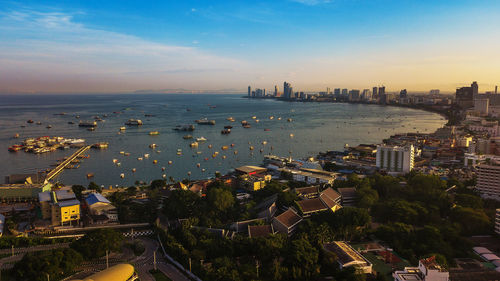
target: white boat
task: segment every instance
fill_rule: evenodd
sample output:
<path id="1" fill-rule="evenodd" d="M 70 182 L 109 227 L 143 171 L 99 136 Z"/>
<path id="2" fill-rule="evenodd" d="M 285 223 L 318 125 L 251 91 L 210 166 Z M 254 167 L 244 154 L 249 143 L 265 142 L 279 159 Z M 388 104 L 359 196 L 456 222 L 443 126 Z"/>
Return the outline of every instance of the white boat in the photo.
<path id="1" fill-rule="evenodd" d="M 203 137 L 196 138 L 196 141 L 199 142 L 204 142 L 208 140 L 202 136 Z"/>

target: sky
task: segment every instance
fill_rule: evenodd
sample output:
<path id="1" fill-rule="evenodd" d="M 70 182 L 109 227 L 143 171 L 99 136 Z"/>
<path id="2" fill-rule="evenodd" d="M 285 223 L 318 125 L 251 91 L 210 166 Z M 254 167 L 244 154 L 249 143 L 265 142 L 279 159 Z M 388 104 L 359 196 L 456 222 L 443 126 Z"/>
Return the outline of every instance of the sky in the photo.
<path id="1" fill-rule="evenodd" d="M 291 82 L 295 90 L 318 91 L 336 87 L 362 89 L 384 84 L 391 92 L 403 89 L 425 92 L 437 88 L 444 92 L 454 92 L 455 88 L 478 80 L 480 91 L 491 91 L 500 81 L 500 1 L 463 0 L 288 0 L 250 1 L 228 0 L 195 1 L 187 0 L 147 1 L 78 0 L 10 1 L 0 0 L 0 93 L 36 92 L 45 93 L 104 93 L 146 91 L 174 91 L 178 89 L 201 91 L 246 91 L 247 86 L 274 89 L 274 85 L 282 86 L 284 81 Z"/>

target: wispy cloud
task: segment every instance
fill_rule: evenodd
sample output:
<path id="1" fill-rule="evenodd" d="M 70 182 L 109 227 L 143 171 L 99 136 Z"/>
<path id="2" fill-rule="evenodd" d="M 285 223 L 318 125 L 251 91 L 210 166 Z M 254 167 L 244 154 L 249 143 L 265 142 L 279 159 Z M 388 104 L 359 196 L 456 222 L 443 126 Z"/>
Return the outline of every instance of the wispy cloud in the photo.
<path id="1" fill-rule="evenodd" d="M 207 79 L 213 79 L 212 75 L 208 74 L 212 69 L 219 74 L 223 72 L 234 73 L 247 63 L 236 59 L 218 56 L 194 47 L 161 44 L 125 34 L 90 28 L 74 20 L 74 14 L 58 12 L 44 12 L 28 10 L 12 11 L 0 14 L 0 80 L 0 84 L 15 84 L 8 87 L 30 90 L 54 84 L 46 90 L 56 89 L 56 85 L 65 90 L 69 87 L 60 81 L 72 81 L 85 78 L 90 89 L 93 80 L 101 80 L 102 83 L 96 83 L 96 87 L 102 87 L 105 79 L 114 87 L 118 84 L 122 85 L 121 89 L 133 87 L 141 88 L 146 83 L 155 83 L 159 86 L 172 86 L 167 84 L 193 83 L 202 78 L 195 75 L 203 72 Z M 15 76 L 21 76 L 25 79 L 16 84 Z M 178 74 L 185 73 L 181 78 Z M 83 86 L 73 84 L 74 87 Z M 129 74 L 134 73 L 134 78 Z M 191 44 L 197 44 L 196 40 Z"/>

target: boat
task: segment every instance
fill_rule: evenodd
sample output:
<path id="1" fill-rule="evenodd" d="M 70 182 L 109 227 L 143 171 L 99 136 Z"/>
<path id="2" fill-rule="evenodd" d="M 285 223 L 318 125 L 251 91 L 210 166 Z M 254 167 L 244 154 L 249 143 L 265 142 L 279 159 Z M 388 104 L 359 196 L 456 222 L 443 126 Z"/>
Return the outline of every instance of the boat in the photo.
<path id="1" fill-rule="evenodd" d="M 258 123 L 261 121 L 258 119 L 256 119 L 255 122 Z"/>
<path id="2" fill-rule="evenodd" d="M 244 120 L 242 121 L 241 122 L 242 125 L 248 124 L 248 121 Z"/>
<path id="3" fill-rule="evenodd" d="M 236 145 L 233 143 L 232 142 L 231 147 L 234 147 Z"/>
<path id="4" fill-rule="evenodd" d="M 136 172 L 136 168 L 132 168 L 131 172 L 132 170 L 132 172 Z"/>
<path id="5" fill-rule="evenodd" d="M 191 135 L 185 135 L 184 134 L 183 139 L 191 139 L 194 137 Z"/>
<path id="6" fill-rule="evenodd" d="M 15 134 L 14 134 L 13 138 L 18 138 L 21 136 L 17 133 Z"/>
<path id="7" fill-rule="evenodd" d="M 228 126 L 224 126 L 224 129 L 232 129 L 233 127 L 234 126 L 226 125 Z"/>
<path id="8" fill-rule="evenodd" d="M 95 131 L 95 127 L 90 127 L 86 129 L 89 131 Z"/>
<path id="9" fill-rule="evenodd" d="M 122 178 L 126 177 L 125 176 L 124 173 L 121 173 L 120 176 Z"/>
<path id="10" fill-rule="evenodd" d="M 149 135 L 159 135 L 159 132 L 157 131 L 151 131 L 150 130 Z"/>
<path id="11" fill-rule="evenodd" d="M 269 119 L 272 120 L 274 119 L 274 116 L 270 116 Z"/>
<path id="12" fill-rule="evenodd" d="M 288 122 L 292 122 L 292 118 L 288 118 L 287 120 Z"/>
<path id="13" fill-rule="evenodd" d="M 114 159 L 112 160 L 114 164 L 118 163 L 118 159 Z"/>
<path id="14" fill-rule="evenodd" d="M 252 116 L 252 119 L 256 119 L 257 117 L 256 116 Z"/>
<path id="15" fill-rule="evenodd" d="M 243 125 L 243 128 L 251 128 L 251 125 L 250 124 L 247 124 Z"/>
<path id="16" fill-rule="evenodd" d="M 144 154 L 144 158 L 146 159 L 149 158 L 150 155 L 148 154 Z"/>
<path id="17" fill-rule="evenodd" d="M 158 160 L 153 160 L 153 164 L 157 164 L 158 162 Z"/>
<path id="18" fill-rule="evenodd" d="M 203 125 L 214 125 L 216 124 L 215 120 L 209 120 L 206 118 L 201 118 L 203 119 L 196 120 L 194 121 L 198 124 Z"/>
<path id="19" fill-rule="evenodd" d="M 231 129 L 225 129 L 221 131 L 221 134 L 230 134 L 231 133 Z"/>
<path id="20" fill-rule="evenodd" d="M 225 120 L 231 121 L 229 122 L 234 122 L 236 120 L 232 117 L 229 117 Z"/>
<path id="21" fill-rule="evenodd" d="M 97 122 L 95 121 L 80 121 L 79 123 L 79 127 L 95 127 L 97 126 Z"/>
<path id="22" fill-rule="evenodd" d="M 128 152 L 124 153 L 124 156 L 130 156 L 130 154 L 131 153 Z"/>
<path id="23" fill-rule="evenodd" d="M 94 176 L 94 174 L 92 173 L 87 173 L 86 177 L 87 175 L 87 178 L 93 178 Z"/>
<path id="24" fill-rule="evenodd" d="M 142 161 L 144 159 L 142 157 L 138 157 L 137 159 L 138 161 Z"/>
<path id="25" fill-rule="evenodd" d="M 171 165 L 172 163 L 172 161 L 168 161 L 168 164 Z"/>
<path id="26" fill-rule="evenodd" d="M 39 121 L 35 123 L 38 125 L 41 125 L 42 123 L 43 122 Z"/>
<path id="27" fill-rule="evenodd" d="M 22 145 L 13 145 L 9 147 L 8 150 L 8 151 L 12 152 L 16 152 L 24 148 L 23 147 Z"/>
<path id="28" fill-rule="evenodd" d="M 193 131 L 195 129 L 194 125 L 190 124 L 186 124 L 182 125 L 178 125 L 172 130 L 183 131 Z"/>
<path id="29" fill-rule="evenodd" d="M 212 144 L 209 144 L 208 147 L 210 150 L 212 148 Z"/>
<path id="30" fill-rule="evenodd" d="M 72 125 L 75 124 L 73 121 L 69 121 L 68 124 Z"/>
<path id="31" fill-rule="evenodd" d="M 191 144 L 190 142 L 190 147 L 198 147 L 199 143 L 198 145 L 198 142 L 192 142 Z"/>
<path id="32" fill-rule="evenodd" d="M 92 147 L 95 148 L 100 149 L 104 149 L 108 148 L 109 143 L 107 142 L 98 142 L 100 143 L 93 144 Z"/>
<path id="33" fill-rule="evenodd" d="M 222 146 L 221 148 L 222 150 L 226 150 L 230 147 L 226 146 Z"/>
<path id="34" fill-rule="evenodd" d="M 201 165 L 202 164 L 198 163 L 195 165 L 199 168 Z"/>
<path id="35" fill-rule="evenodd" d="M 162 167 L 161 170 L 164 171 L 166 170 L 166 167 Z"/>
<path id="36" fill-rule="evenodd" d="M 202 136 L 203 137 L 196 138 L 196 141 L 199 142 L 204 142 L 208 140 Z"/>
<path id="37" fill-rule="evenodd" d="M 120 127 L 120 131 L 125 131 L 126 129 L 126 127 Z"/>
<path id="38" fill-rule="evenodd" d="M 32 124 L 30 123 L 34 123 L 34 121 L 30 119 L 31 120 L 27 120 L 27 123 Z"/>
<path id="39" fill-rule="evenodd" d="M 157 146 L 157 145 L 153 143 L 148 146 L 151 148 L 156 148 Z"/>
<path id="40" fill-rule="evenodd" d="M 250 146 L 249 149 L 252 150 L 255 148 L 252 146 Z"/>
<path id="41" fill-rule="evenodd" d="M 142 120 L 138 119 L 129 119 L 126 123 L 125 121 L 125 125 L 132 126 L 138 126 L 143 125 L 143 124 Z"/>

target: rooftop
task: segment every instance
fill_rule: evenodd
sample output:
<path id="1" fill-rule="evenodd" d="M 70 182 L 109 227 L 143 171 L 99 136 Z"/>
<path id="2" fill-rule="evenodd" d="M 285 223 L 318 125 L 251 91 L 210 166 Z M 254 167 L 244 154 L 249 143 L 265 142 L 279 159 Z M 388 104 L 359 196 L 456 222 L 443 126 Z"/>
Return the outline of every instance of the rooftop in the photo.
<path id="1" fill-rule="evenodd" d="M 352 197 L 356 197 L 356 188 L 352 187 L 348 187 L 346 188 L 338 188 L 338 193 L 340 193 L 343 198 L 348 197 L 346 198 Z"/>
<path id="2" fill-rule="evenodd" d="M 89 206 L 98 203 L 105 203 L 109 204 L 112 203 L 101 194 L 99 193 L 92 193 L 88 195 L 85 200 Z"/>
<path id="3" fill-rule="evenodd" d="M 264 237 L 268 235 L 273 234 L 273 230 L 272 225 L 260 225 L 250 226 L 249 224 L 248 229 L 248 234 L 250 238 L 263 237 Z"/>
<path id="4" fill-rule="evenodd" d="M 295 188 L 295 192 L 300 195 L 304 195 L 309 194 L 318 193 L 318 186 L 308 186 L 310 187 Z"/>
<path id="5" fill-rule="evenodd" d="M 322 201 L 318 198 L 313 198 L 315 199 L 307 199 L 299 201 L 296 201 L 303 213 L 308 213 L 312 212 L 323 211 L 328 209 Z"/>
<path id="6" fill-rule="evenodd" d="M 80 205 L 80 202 L 78 200 L 74 199 L 70 200 L 59 201 L 57 204 L 58 205 L 61 207 L 64 207 L 76 205 Z"/>
<path id="7" fill-rule="evenodd" d="M 275 217 L 275 219 L 284 225 L 289 228 L 295 225 L 301 221 L 302 219 L 293 209 L 289 208 L 288 210 L 278 216 Z"/>
<path id="8" fill-rule="evenodd" d="M 349 245 L 345 242 L 341 241 L 334 241 L 336 242 L 324 244 L 324 249 L 333 253 L 338 257 L 339 261 L 342 265 L 351 264 L 367 264 L 368 262 L 357 252 Z"/>
<path id="9" fill-rule="evenodd" d="M 256 166 L 242 166 L 235 169 L 235 170 L 242 173 L 248 173 L 246 174 L 257 172 L 262 172 L 267 170 L 267 169 L 262 167 Z"/>
<path id="10" fill-rule="evenodd" d="M 332 188 L 328 187 L 330 188 L 328 188 L 321 192 L 321 195 L 325 195 L 332 200 L 335 201 L 339 200 L 341 197 L 341 195 Z"/>

